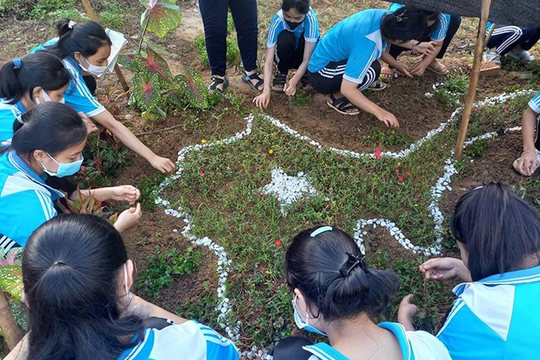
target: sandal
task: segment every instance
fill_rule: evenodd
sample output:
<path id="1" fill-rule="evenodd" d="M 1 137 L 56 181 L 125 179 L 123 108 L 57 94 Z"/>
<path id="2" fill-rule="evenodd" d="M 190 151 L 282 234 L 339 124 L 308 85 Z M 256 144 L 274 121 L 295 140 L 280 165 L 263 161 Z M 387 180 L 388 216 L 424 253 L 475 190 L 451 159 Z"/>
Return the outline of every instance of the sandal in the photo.
<path id="1" fill-rule="evenodd" d="M 278 73 L 274 78 L 272 84 L 272 90 L 276 92 L 283 92 L 285 87 L 287 74 Z"/>
<path id="2" fill-rule="evenodd" d="M 255 72 L 250 75 L 247 74 L 245 70 L 244 71 L 244 75 L 243 73 L 242 79 L 245 83 L 249 84 L 252 89 L 260 93 L 263 89 L 264 80 L 261 78 L 259 73 Z M 254 84 L 252 80 L 256 80 L 257 82 L 255 83 Z"/>
<path id="3" fill-rule="evenodd" d="M 369 86 L 368 90 L 376 91 L 380 91 L 385 90 L 388 86 L 387 84 L 378 80 L 376 80 Z"/>
<path id="4" fill-rule="evenodd" d="M 386 65 L 382 67 L 380 77 L 385 80 L 391 80 L 395 78 L 396 74 L 396 73 L 395 69 L 390 68 L 390 67 Z"/>
<path id="5" fill-rule="evenodd" d="M 437 61 L 435 66 L 432 66 L 432 64 L 429 64 L 426 69 L 438 75 L 445 75 L 448 73 L 448 69 L 442 64 L 438 62 Z"/>
<path id="6" fill-rule="evenodd" d="M 222 78 L 216 76 L 212 76 L 211 78 L 212 82 L 208 87 L 209 92 L 210 91 L 217 91 L 221 93 L 223 93 L 228 86 L 229 86 L 229 81 L 226 75 Z M 221 90 L 218 86 L 220 85 L 223 84 Z"/>
<path id="7" fill-rule="evenodd" d="M 332 95 L 329 96 L 331 100 L 327 100 L 327 103 L 329 107 L 330 107 L 339 113 L 345 115 L 349 115 L 351 116 L 358 115 L 360 112 L 358 108 L 350 103 L 350 101 L 344 97 L 340 98 L 337 98 Z"/>

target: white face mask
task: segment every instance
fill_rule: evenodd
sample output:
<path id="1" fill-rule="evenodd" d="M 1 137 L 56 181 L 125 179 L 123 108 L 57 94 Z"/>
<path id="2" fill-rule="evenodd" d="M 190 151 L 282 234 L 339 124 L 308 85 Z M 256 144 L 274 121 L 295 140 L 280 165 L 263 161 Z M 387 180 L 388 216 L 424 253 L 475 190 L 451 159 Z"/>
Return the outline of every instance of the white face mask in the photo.
<path id="1" fill-rule="evenodd" d="M 51 102 L 53 101 L 50 97 L 45 90 L 42 90 L 42 95 L 45 103 L 46 102 Z M 42 104 L 39 98 L 37 96 L 35 100 L 36 105 Z M 58 102 L 63 104 L 65 103 L 65 99 L 63 98 L 58 101 Z"/>
<path id="2" fill-rule="evenodd" d="M 101 77 L 106 71 L 108 67 L 109 66 L 98 66 L 94 65 L 86 58 L 84 58 L 88 64 L 88 68 L 85 68 L 80 62 L 79 65 L 85 72 L 87 72 L 92 75 L 97 77 Z"/>
<path id="3" fill-rule="evenodd" d="M 124 284 L 126 296 L 128 303 L 131 301 L 131 298 L 129 290 L 128 281 L 128 275 L 127 266 L 125 262 L 123 266 L 124 274 Z"/>

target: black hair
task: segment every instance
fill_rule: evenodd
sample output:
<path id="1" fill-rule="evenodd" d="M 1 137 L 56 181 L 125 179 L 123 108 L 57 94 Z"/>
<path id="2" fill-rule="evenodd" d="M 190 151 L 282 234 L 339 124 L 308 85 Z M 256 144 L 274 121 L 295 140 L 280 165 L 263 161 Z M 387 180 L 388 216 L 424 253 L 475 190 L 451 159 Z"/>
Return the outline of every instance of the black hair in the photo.
<path id="1" fill-rule="evenodd" d="M 69 71 L 64 66 L 60 59 L 51 54 L 43 53 L 33 53 L 25 55 L 22 59 L 13 60 L 6 62 L 0 69 L 0 97 L 8 100 L 8 104 L 16 104 L 26 93 L 33 102 L 33 91 L 36 87 L 40 87 L 47 91 L 51 91 L 58 90 L 67 85 L 71 78 Z"/>
<path id="2" fill-rule="evenodd" d="M 426 16 L 426 20 L 429 21 L 436 21 L 439 19 L 440 13 L 435 11 L 421 9 L 420 11 Z"/>
<path id="3" fill-rule="evenodd" d="M 427 28 L 427 22 L 426 17 L 422 10 L 412 7 L 402 7 L 393 13 L 389 13 L 384 16 L 381 23 L 381 31 L 384 38 L 390 40 L 396 40 L 407 41 L 415 39 L 419 41 L 425 33 Z"/>
<path id="4" fill-rule="evenodd" d="M 78 359 L 116 359 L 125 350 L 134 346 L 143 339 L 143 321 L 135 316 L 121 317 L 122 307 L 118 279 L 128 258 L 121 235 L 108 221 L 93 215 L 66 214 L 53 218 L 39 227 L 29 238 L 23 254 L 22 267 L 24 288 L 30 315 L 29 350 L 28 359 L 39 360 Z M 137 340 L 122 342 L 121 337 L 136 335 Z"/>
<path id="5" fill-rule="evenodd" d="M 457 203 L 451 222 L 451 230 L 455 238 L 464 245 L 468 252 L 468 267 L 474 281 L 480 280 L 489 276 L 519 269 L 526 256 L 538 254 L 540 250 L 540 216 L 535 209 L 505 186 L 497 183 L 490 183 L 482 187 L 471 191 L 462 196 Z"/>
<path id="6" fill-rule="evenodd" d="M 82 142 L 87 138 L 87 128 L 79 114 L 70 107 L 64 104 L 55 102 L 47 102 L 36 106 L 24 114 L 18 119 L 14 121 L 13 128 L 14 132 L 11 143 L 8 149 L 13 149 L 20 156 L 30 161 L 32 155 L 35 150 L 42 150 L 54 157 L 58 153 Z"/>
<path id="7" fill-rule="evenodd" d="M 112 42 L 106 33 L 104 28 L 96 22 L 91 21 L 75 24 L 71 19 L 63 19 L 57 23 L 58 40 L 56 44 L 46 48 L 46 50 L 63 59 L 68 56 L 72 55 L 77 52 L 87 58 L 97 53 L 100 48 L 105 45 L 111 46 Z"/>
<path id="8" fill-rule="evenodd" d="M 299 13 L 305 15 L 309 12 L 311 0 L 283 0 L 282 6 L 282 10 L 284 11 L 288 11 L 292 8 L 296 9 Z"/>
<path id="9" fill-rule="evenodd" d="M 367 267 L 363 255 L 355 242 L 348 234 L 336 228 L 321 233 L 312 238 L 311 234 L 320 227 L 316 227 L 304 231 L 295 236 L 286 252 L 284 268 L 287 281 L 291 289 L 298 288 L 306 299 L 308 306 L 315 306 L 326 321 L 351 318 L 363 313 L 373 317 L 383 313 L 386 309 L 390 300 L 395 294 L 399 287 L 399 279 L 393 271 L 372 269 Z M 354 267 L 350 261 L 351 257 L 359 262 Z"/>

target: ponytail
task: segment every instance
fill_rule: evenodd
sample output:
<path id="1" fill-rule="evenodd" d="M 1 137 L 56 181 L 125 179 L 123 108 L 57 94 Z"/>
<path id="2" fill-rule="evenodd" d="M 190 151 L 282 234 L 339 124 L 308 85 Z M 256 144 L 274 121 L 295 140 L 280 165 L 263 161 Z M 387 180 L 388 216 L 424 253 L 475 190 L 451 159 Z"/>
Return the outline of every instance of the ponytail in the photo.
<path id="1" fill-rule="evenodd" d="M 68 84 L 71 78 L 69 73 L 62 63 L 60 59 L 50 54 L 44 53 L 33 53 L 25 56 L 21 59 L 17 58 L 4 64 L 0 69 L 0 97 L 8 101 L 9 104 L 16 104 L 23 96 L 28 95 L 33 102 L 33 88 L 40 87 L 47 91 L 59 90 Z"/>
<path id="2" fill-rule="evenodd" d="M 78 24 L 69 19 L 63 19 L 57 23 L 58 41 L 53 46 L 46 47 L 45 51 L 52 53 L 62 59 L 77 52 L 81 54 L 85 57 L 89 57 L 95 54 L 103 46 L 107 45 L 111 46 L 112 42 L 106 33 L 103 27 L 96 22 L 90 21 Z"/>
<path id="3" fill-rule="evenodd" d="M 399 289 L 399 279 L 393 271 L 370 269 L 365 263 L 365 258 L 352 238 L 341 230 L 335 228 L 325 227 L 332 230 L 319 231 L 320 227 L 307 230 L 297 235 L 287 251 L 285 261 L 285 273 L 288 283 L 292 289 L 298 288 L 306 298 L 308 305 L 315 306 L 325 319 L 329 321 L 354 317 L 363 312 L 371 317 L 379 315 L 386 310 L 391 299 Z"/>

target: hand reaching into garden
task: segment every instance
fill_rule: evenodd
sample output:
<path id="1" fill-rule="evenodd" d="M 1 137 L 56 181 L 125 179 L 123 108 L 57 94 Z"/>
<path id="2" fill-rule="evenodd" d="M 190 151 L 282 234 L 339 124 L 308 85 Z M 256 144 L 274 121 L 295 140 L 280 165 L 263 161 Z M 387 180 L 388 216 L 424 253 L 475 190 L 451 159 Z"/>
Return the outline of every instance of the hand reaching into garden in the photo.
<path id="1" fill-rule="evenodd" d="M 82 119 L 84 124 L 86 125 L 87 131 L 88 134 L 99 131 L 98 130 L 98 129 L 94 122 L 83 112 L 78 112 L 78 114 Z"/>
<path id="2" fill-rule="evenodd" d="M 288 83 L 285 88 L 285 92 L 287 96 L 294 96 L 297 90 L 297 88 L 298 82 L 294 80 L 294 76 Z"/>
<path id="3" fill-rule="evenodd" d="M 269 103 L 270 99 L 271 96 L 270 91 L 265 88 L 262 93 L 254 98 L 253 101 L 258 108 L 262 109 L 266 109 Z"/>
<path id="4" fill-rule="evenodd" d="M 414 46 L 413 47 L 413 51 L 414 50 L 421 54 L 428 55 L 433 55 L 435 52 L 437 43 L 433 41 L 428 41 L 430 42 L 422 42 Z"/>
<path id="5" fill-rule="evenodd" d="M 420 61 L 411 68 L 411 75 L 415 76 L 419 76 L 418 77 L 423 75 L 427 67 L 427 65 L 425 62 L 421 61 Z"/>
<path id="6" fill-rule="evenodd" d="M 535 150 L 527 150 L 522 153 L 520 158 L 516 162 L 515 167 L 517 171 L 526 176 L 531 176 L 538 166 L 538 162 L 537 155 Z"/>
<path id="7" fill-rule="evenodd" d="M 408 66 L 400 62 L 399 62 L 394 66 L 397 71 L 403 75 L 404 75 L 411 78 L 413 77 Z"/>
<path id="8" fill-rule="evenodd" d="M 462 260 L 448 257 L 442 258 L 434 258 L 428 260 L 419 266 L 419 269 L 426 279 L 431 280 L 447 280 L 456 277 L 464 281 L 472 281 L 469 270 L 465 265 Z"/>
<path id="9" fill-rule="evenodd" d="M 411 331 L 415 331 L 412 321 L 413 318 L 416 314 L 418 309 L 417 306 L 411 303 L 412 296 L 414 295 L 410 294 L 405 296 L 400 303 L 398 311 L 398 322 L 405 327 L 406 330 Z"/>
<path id="10" fill-rule="evenodd" d="M 391 113 L 383 109 L 381 109 L 379 113 L 375 114 L 378 119 L 378 120 L 383 122 L 387 127 L 398 128 L 399 128 L 399 123 L 396 117 Z"/>
<path id="11" fill-rule="evenodd" d="M 132 207 L 122 212 L 118 217 L 115 223 L 114 222 L 114 226 L 120 233 L 132 226 L 136 224 L 140 219 L 142 215 L 141 207 L 140 203 L 136 203 L 136 207 Z"/>
<path id="12" fill-rule="evenodd" d="M 126 201 L 132 204 L 140 198 L 140 191 L 136 188 L 130 185 L 123 185 L 109 188 L 110 190 L 110 195 L 109 199 L 113 200 L 122 201 Z"/>
<path id="13" fill-rule="evenodd" d="M 163 173 L 172 173 L 176 170 L 176 166 L 175 165 L 170 159 L 162 157 L 155 155 L 149 162 L 153 167 Z"/>

